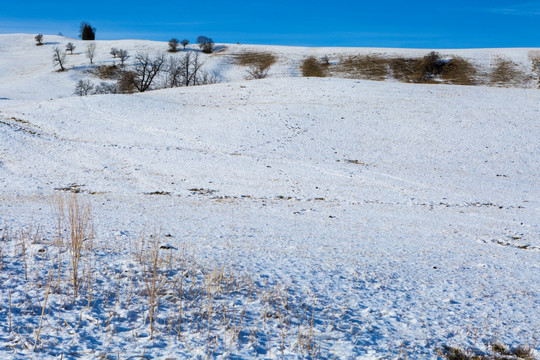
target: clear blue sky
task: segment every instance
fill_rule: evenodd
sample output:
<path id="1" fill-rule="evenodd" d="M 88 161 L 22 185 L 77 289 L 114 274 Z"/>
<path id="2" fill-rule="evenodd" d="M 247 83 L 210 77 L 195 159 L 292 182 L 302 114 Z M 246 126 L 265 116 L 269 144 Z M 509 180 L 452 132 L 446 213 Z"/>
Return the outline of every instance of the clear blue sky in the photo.
<path id="1" fill-rule="evenodd" d="M 245 1 L 210 0 L 200 1 L 97 0 L 77 1 L 33 0 L 2 0 L 0 7 L 0 33 L 31 33 L 56 34 L 60 32 L 69 37 L 77 37 L 80 21 L 87 21 L 97 28 L 97 39 L 126 39 L 133 38 L 166 41 L 173 37 L 194 41 L 198 35 L 206 35 L 218 42 L 253 44 L 324 46 L 448 48 L 493 47 L 540 47 L 540 1 L 466 0 L 443 1 L 433 0 L 408 1 L 400 0 L 342 1 L 301 0 Z"/>

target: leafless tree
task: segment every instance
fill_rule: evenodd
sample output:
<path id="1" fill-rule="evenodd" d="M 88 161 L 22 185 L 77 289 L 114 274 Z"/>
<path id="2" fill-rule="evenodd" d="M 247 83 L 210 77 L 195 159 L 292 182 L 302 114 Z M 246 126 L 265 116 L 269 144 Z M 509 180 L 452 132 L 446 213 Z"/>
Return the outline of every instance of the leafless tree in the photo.
<path id="1" fill-rule="evenodd" d="M 146 53 L 138 53 L 135 58 L 134 75 L 134 85 L 139 92 L 143 92 L 149 90 L 152 86 L 156 77 L 163 69 L 165 65 L 166 59 L 164 54 L 160 54 L 153 57 Z"/>
<path id="2" fill-rule="evenodd" d="M 187 52 L 184 57 L 180 60 L 181 74 L 181 81 L 184 86 L 198 85 L 198 75 L 200 70 L 203 65 L 199 58 L 199 53 L 195 53 Z"/>
<path id="3" fill-rule="evenodd" d="M 94 87 L 92 83 L 88 80 L 79 80 L 79 81 L 76 86 L 74 94 L 80 96 L 86 96 L 90 94 Z"/>
<path id="4" fill-rule="evenodd" d="M 74 51 L 76 47 L 73 43 L 69 42 L 66 46 L 66 51 L 70 51 L 70 54 L 73 55 L 73 51 Z"/>
<path id="5" fill-rule="evenodd" d="M 118 49 L 113 47 L 114 48 L 111 48 L 110 54 L 114 57 L 112 58 L 116 58 L 118 54 L 119 49 L 118 51 Z"/>
<path id="6" fill-rule="evenodd" d="M 165 82 L 165 86 L 170 88 L 182 86 L 182 83 L 181 79 L 182 75 L 182 69 L 179 62 L 177 58 L 173 57 L 170 57 L 169 62 L 166 69 L 167 75 Z"/>
<path id="7" fill-rule="evenodd" d="M 178 47 L 179 43 L 178 39 L 174 38 L 173 38 L 168 42 L 169 50 L 167 51 L 172 52 L 176 52 L 178 51 Z"/>
<path id="8" fill-rule="evenodd" d="M 39 34 L 35 36 L 35 39 L 37 43 L 36 42 L 36 46 L 40 46 L 43 45 L 43 34 Z"/>
<path id="9" fill-rule="evenodd" d="M 200 62 L 199 53 L 186 52 L 184 56 L 179 59 L 171 57 L 167 65 L 166 72 L 167 70 L 166 86 L 169 87 L 189 86 L 198 85 L 209 84 L 218 82 L 218 77 L 214 74 L 209 73 L 202 70 L 204 62 Z"/>
<path id="10" fill-rule="evenodd" d="M 55 47 L 53 51 L 53 64 L 55 65 L 59 65 L 60 67 L 60 71 L 64 71 L 65 70 L 64 66 L 66 61 L 65 59 L 66 57 L 66 53 L 62 51 L 59 47 Z"/>
<path id="11" fill-rule="evenodd" d="M 184 38 L 181 42 L 181 46 L 182 44 L 184 51 L 186 47 L 189 43 L 189 40 L 185 39 Z"/>
<path id="12" fill-rule="evenodd" d="M 117 51 L 117 55 L 121 62 L 121 66 L 124 67 L 125 61 L 130 57 L 128 54 L 127 50 L 119 49 Z"/>
<path id="13" fill-rule="evenodd" d="M 95 56 L 96 48 L 96 44 L 94 43 L 92 43 L 87 46 L 86 56 L 89 58 L 90 62 L 90 64 L 93 64 L 93 59 Z"/>

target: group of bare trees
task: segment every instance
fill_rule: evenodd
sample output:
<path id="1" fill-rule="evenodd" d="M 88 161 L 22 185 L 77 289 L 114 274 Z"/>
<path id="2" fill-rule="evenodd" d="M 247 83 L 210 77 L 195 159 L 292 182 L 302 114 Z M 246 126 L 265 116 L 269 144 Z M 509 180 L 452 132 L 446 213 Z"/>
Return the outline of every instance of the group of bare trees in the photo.
<path id="1" fill-rule="evenodd" d="M 164 53 L 153 55 L 146 53 L 137 53 L 134 57 L 134 62 L 130 67 L 122 66 L 120 70 L 114 65 L 109 65 L 109 67 L 116 67 L 119 71 L 116 79 L 116 83 L 111 83 L 103 82 L 99 85 L 95 86 L 88 80 L 80 80 L 77 85 L 75 90 L 75 94 L 81 96 L 96 94 L 144 92 L 150 90 L 159 88 L 201 85 L 215 83 L 219 80 L 217 75 L 203 70 L 204 61 L 201 61 L 200 52 L 186 52 L 180 57 L 176 57 L 172 56 L 167 59 Z M 110 53 L 114 56 L 119 57 L 122 50 L 112 49 Z"/>
<path id="2" fill-rule="evenodd" d="M 53 50 L 53 54 L 52 58 L 54 66 L 58 66 L 60 67 L 59 71 L 65 71 L 65 67 L 67 60 L 66 56 L 68 50 L 72 56 L 74 51 L 76 47 L 73 43 L 69 42 L 66 46 L 64 52 L 60 47 L 56 46 Z M 95 57 L 97 47 L 95 43 L 90 43 L 87 47 L 85 52 L 86 56 L 90 61 L 90 64 L 93 64 L 93 60 Z"/>

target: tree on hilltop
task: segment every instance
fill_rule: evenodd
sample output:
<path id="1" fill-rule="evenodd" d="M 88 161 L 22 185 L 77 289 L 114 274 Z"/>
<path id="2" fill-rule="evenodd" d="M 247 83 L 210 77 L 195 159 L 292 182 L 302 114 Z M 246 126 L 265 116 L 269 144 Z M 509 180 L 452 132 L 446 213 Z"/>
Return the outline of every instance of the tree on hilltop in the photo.
<path id="1" fill-rule="evenodd" d="M 36 42 L 36 46 L 40 46 L 43 45 L 43 34 L 39 34 L 35 36 L 35 39 L 37 43 Z"/>
<path id="2" fill-rule="evenodd" d="M 200 48 L 204 53 L 208 53 L 209 54 L 213 52 L 214 48 L 214 43 L 212 39 L 208 37 L 204 36 L 199 36 L 197 39 L 197 43 L 198 43 Z"/>
<path id="3" fill-rule="evenodd" d="M 80 25 L 79 33 L 79 37 L 83 40 L 95 40 L 95 38 L 96 28 L 91 26 L 89 23 L 83 21 Z"/>

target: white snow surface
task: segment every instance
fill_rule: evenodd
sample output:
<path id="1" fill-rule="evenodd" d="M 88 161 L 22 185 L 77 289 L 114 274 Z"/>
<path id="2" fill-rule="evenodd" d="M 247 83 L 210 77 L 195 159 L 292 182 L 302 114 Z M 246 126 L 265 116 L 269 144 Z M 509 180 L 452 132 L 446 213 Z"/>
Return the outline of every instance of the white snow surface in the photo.
<path id="1" fill-rule="evenodd" d="M 97 244 L 96 266 L 96 293 L 114 292 L 114 285 L 106 280 L 133 268 L 135 242 L 153 232 L 176 254 L 185 246 L 205 271 L 224 266 L 239 276 L 250 276 L 259 292 L 277 288 L 290 303 L 292 326 L 285 332 L 278 316 L 265 315 L 273 306 L 241 292 L 225 294 L 215 302 L 246 313 L 237 340 L 228 342 L 228 332 L 217 327 L 211 341 L 209 331 L 189 328 L 181 340 L 167 332 L 167 324 L 159 324 L 157 336 L 150 341 L 145 316 L 131 318 L 123 297 L 116 305 L 101 303 L 88 307 L 71 303 L 69 296 L 51 293 L 40 348 L 31 351 L 46 291 L 26 292 L 19 245 L 3 238 L 0 298 L 0 357 L 4 359 L 35 358 L 130 358 L 145 354 L 152 358 L 304 358 L 310 355 L 300 349 L 297 330 L 313 322 L 312 338 L 320 358 L 366 359 L 397 358 L 399 353 L 415 359 L 437 359 L 436 349 L 444 345 L 484 349 L 489 342 L 500 341 L 511 346 L 526 344 L 538 348 L 540 316 L 540 91 L 536 89 L 508 89 L 295 77 L 300 59 L 311 54 L 345 53 L 359 50 L 262 47 L 284 55 L 266 80 L 243 81 L 244 70 L 216 55 L 208 57 L 207 66 L 220 70 L 224 83 L 127 95 L 72 96 L 75 82 L 88 76 L 75 68 L 89 66 L 83 54 L 68 56 L 70 70 L 59 74 L 52 69 L 51 54 L 54 43 L 74 42 L 81 53 L 83 41 L 45 35 L 46 46 L 35 47 L 32 35 L 0 35 L 0 142 L 0 227 L 15 232 L 33 225 L 42 227 L 43 238 L 35 243 L 28 263 L 43 272 L 29 275 L 47 277 L 45 262 L 37 253 L 45 245 L 53 255 L 56 220 L 52 203 L 64 187 L 79 185 L 79 199 L 91 204 Z M 140 40 L 98 41 L 98 63 L 110 61 L 109 47 L 147 50 L 165 48 L 167 44 Z M 449 50 L 485 63 L 500 54 L 525 63 L 532 49 Z M 369 49 L 373 52 L 420 54 L 426 50 Z M 143 291 L 132 296 L 142 315 L 146 311 Z M 240 51 L 257 46 L 227 45 L 227 51 Z M 8 307 L 13 325 L 18 330 L 8 331 Z M 174 310 L 163 304 L 162 315 Z"/>

